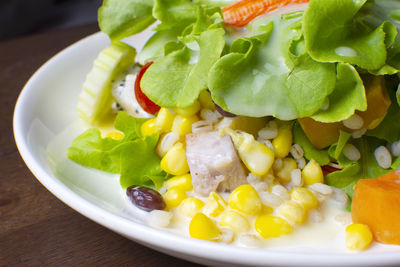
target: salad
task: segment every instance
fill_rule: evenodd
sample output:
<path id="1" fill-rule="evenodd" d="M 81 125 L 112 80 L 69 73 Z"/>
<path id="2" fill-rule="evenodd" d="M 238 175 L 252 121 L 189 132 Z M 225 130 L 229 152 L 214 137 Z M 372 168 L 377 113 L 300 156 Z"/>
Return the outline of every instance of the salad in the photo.
<path id="1" fill-rule="evenodd" d="M 78 113 L 91 127 L 74 140 L 67 153 L 70 159 L 85 166 L 120 175 L 120 183 L 132 203 L 137 207 L 148 212 L 154 226 L 167 228 L 183 217 L 182 227 L 192 238 L 225 243 L 239 242 L 258 247 L 259 241 L 289 235 L 305 226 L 323 223 L 323 210 L 334 206 L 345 214 L 343 221 L 346 247 L 351 250 L 365 250 L 373 241 L 400 245 L 400 225 L 392 222 L 400 218 L 400 2 L 396 0 L 243 0 L 236 2 L 225 0 L 105 0 L 98 14 L 100 28 L 111 39 L 111 45 L 100 53 L 85 81 L 77 109 Z M 152 26 L 154 33 L 139 53 L 123 40 Z M 106 127 L 111 120 L 113 127 Z"/>

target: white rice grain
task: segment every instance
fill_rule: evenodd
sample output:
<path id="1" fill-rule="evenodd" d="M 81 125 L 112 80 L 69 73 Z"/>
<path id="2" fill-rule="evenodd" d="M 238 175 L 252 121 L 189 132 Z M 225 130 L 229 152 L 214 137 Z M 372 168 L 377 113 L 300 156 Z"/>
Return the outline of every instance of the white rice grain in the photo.
<path id="1" fill-rule="evenodd" d="M 259 182 L 252 184 L 253 188 L 259 193 L 261 193 L 267 191 L 268 191 L 269 187 L 269 185 L 265 182 Z"/>
<path id="2" fill-rule="evenodd" d="M 334 217 L 334 219 L 335 221 L 340 224 L 344 226 L 348 225 L 352 223 L 352 220 L 351 213 L 347 212 L 343 212 L 338 214 Z"/>
<path id="3" fill-rule="evenodd" d="M 166 211 L 160 210 L 154 210 L 150 212 L 149 213 L 149 224 L 155 227 L 164 228 L 168 227 L 168 226 L 170 223 L 172 217 L 172 213 Z"/>
<path id="4" fill-rule="evenodd" d="M 349 199 L 348 195 L 342 190 L 338 188 L 332 187 L 333 193 L 331 196 L 328 200 L 328 202 L 341 208 L 345 208 L 348 205 Z"/>
<path id="5" fill-rule="evenodd" d="M 298 187 L 303 185 L 303 180 L 301 174 L 301 170 L 299 169 L 294 169 L 293 171 L 292 169 L 291 176 L 291 181 L 294 186 Z"/>
<path id="6" fill-rule="evenodd" d="M 395 157 L 399 157 L 400 155 L 400 140 L 398 141 L 397 141 L 392 144 L 391 145 L 390 147 L 392 155 Z"/>
<path id="7" fill-rule="evenodd" d="M 200 117 L 204 120 L 212 122 L 212 123 L 216 123 L 218 121 L 218 117 L 217 117 L 215 112 L 209 109 L 202 109 L 200 113 Z"/>
<path id="8" fill-rule="evenodd" d="M 277 185 L 273 186 L 271 191 L 272 193 L 273 194 L 279 197 L 283 200 L 285 200 L 285 201 L 290 199 L 290 196 L 288 191 L 284 186 L 280 185 Z"/>
<path id="9" fill-rule="evenodd" d="M 270 140 L 266 140 L 258 138 L 259 143 L 260 142 L 269 148 L 273 151 L 274 151 L 274 148 L 271 141 Z"/>
<path id="10" fill-rule="evenodd" d="M 295 144 L 291 147 L 290 152 L 291 154 L 295 160 L 297 160 L 303 158 L 304 154 L 304 152 L 300 145 L 296 144 Z"/>
<path id="11" fill-rule="evenodd" d="M 278 130 L 277 123 L 274 121 L 270 121 L 265 127 L 260 130 L 259 129 L 258 136 L 261 138 L 265 140 L 269 140 L 275 138 L 278 134 Z"/>
<path id="12" fill-rule="evenodd" d="M 238 240 L 241 245 L 247 247 L 251 247 L 255 248 L 263 246 L 261 240 L 254 234 L 246 233 L 242 233 L 238 235 Z"/>
<path id="13" fill-rule="evenodd" d="M 213 127 L 212 122 L 204 120 L 200 120 L 192 124 L 192 132 L 195 133 L 208 132 L 213 130 Z"/>
<path id="14" fill-rule="evenodd" d="M 367 130 L 366 128 L 362 128 L 362 129 L 356 131 L 352 133 L 352 137 L 355 139 L 361 138 L 366 132 Z"/>
<path id="15" fill-rule="evenodd" d="M 260 192 L 259 195 L 261 199 L 263 204 L 267 206 L 273 207 L 277 207 L 280 206 L 283 201 L 280 197 L 276 195 L 269 192 Z"/>
<path id="16" fill-rule="evenodd" d="M 250 172 L 247 177 L 247 182 L 251 185 L 255 184 L 256 183 L 261 181 L 261 177 L 258 176 Z"/>
<path id="17" fill-rule="evenodd" d="M 343 149 L 343 153 L 345 157 L 352 161 L 358 161 L 361 157 L 361 155 L 358 149 L 352 144 L 346 144 Z"/>
<path id="18" fill-rule="evenodd" d="M 343 121 L 343 125 L 348 128 L 354 130 L 362 129 L 361 128 L 364 123 L 363 119 L 359 115 L 355 114 L 348 118 L 348 119 Z"/>
<path id="19" fill-rule="evenodd" d="M 331 186 L 321 183 L 315 183 L 313 184 L 308 186 L 308 188 L 320 194 L 327 196 L 329 196 L 333 194 L 333 190 Z"/>
<path id="20" fill-rule="evenodd" d="M 296 159 L 296 162 L 299 169 L 303 169 L 305 167 L 306 163 L 306 161 L 304 157 L 303 157 L 299 159 Z"/>
<path id="21" fill-rule="evenodd" d="M 234 233 L 231 229 L 224 227 L 220 229 L 221 233 L 221 242 L 227 244 L 229 244 L 233 242 L 234 238 Z"/>
<path id="22" fill-rule="evenodd" d="M 388 149 L 384 146 L 380 146 L 374 151 L 374 155 L 377 162 L 379 166 L 385 169 L 391 168 L 390 167 L 392 163 L 392 158 L 390 153 Z"/>
<path id="23" fill-rule="evenodd" d="M 179 134 L 178 134 L 174 132 L 170 132 L 163 136 L 159 146 L 158 146 L 157 150 L 160 155 L 160 156 L 164 156 L 168 151 L 179 139 Z"/>

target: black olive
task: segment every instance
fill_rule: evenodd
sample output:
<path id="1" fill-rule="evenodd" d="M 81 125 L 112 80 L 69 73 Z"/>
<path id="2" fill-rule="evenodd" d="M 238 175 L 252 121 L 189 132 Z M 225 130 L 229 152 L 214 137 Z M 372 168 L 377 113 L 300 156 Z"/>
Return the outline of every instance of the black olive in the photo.
<path id="1" fill-rule="evenodd" d="M 161 210 L 165 209 L 166 205 L 161 195 L 156 190 L 146 187 L 133 185 L 127 188 L 126 193 L 129 198 L 134 205 L 143 210 L 148 211 L 157 210 Z"/>

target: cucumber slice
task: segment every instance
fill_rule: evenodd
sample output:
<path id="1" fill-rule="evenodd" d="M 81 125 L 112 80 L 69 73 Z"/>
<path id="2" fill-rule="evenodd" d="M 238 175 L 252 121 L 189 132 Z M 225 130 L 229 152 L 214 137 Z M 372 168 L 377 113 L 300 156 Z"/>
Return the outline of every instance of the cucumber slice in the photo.
<path id="1" fill-rule="evenodd" d="M 78 115 L 88 123 L 92 125 L 99 121 L 111 112 L 111 108 L 113 100 L 112 93 L 112 81 L 126 70 L 130 66 L 134 63 L 134 59 L 136 55 L 136 51 L 133 47 L 121 42 L 114 42 L 108 47 L 102 50 L 94 62 L 92 69 L 88 74 L 82 87 L 82 91 L 79 97 L 79 101 L 77 107 Z"/>

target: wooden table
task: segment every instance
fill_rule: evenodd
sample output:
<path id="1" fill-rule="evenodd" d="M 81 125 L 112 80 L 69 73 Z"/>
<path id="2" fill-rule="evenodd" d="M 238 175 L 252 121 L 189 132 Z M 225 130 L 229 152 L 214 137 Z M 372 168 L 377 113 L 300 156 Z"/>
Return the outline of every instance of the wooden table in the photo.
<path id="1" fill-rule="evenodd" d="M 89 34 L 98 31 L 97 25 L 88 25 L 54 32 L 43 33 L 13 40 L 0 42 L 0 217 L 0 266 L 151 266 L 198 266 L 157 252 L 135 243 L 89 220 L 67 206 L 51 194 L 38 182 L 25 165 L 19 154 L 14 141 L 12 129 L 12 121 L 14 106 L 21 89 L 35 70 L 56 53 L 67 46 Z"/>

